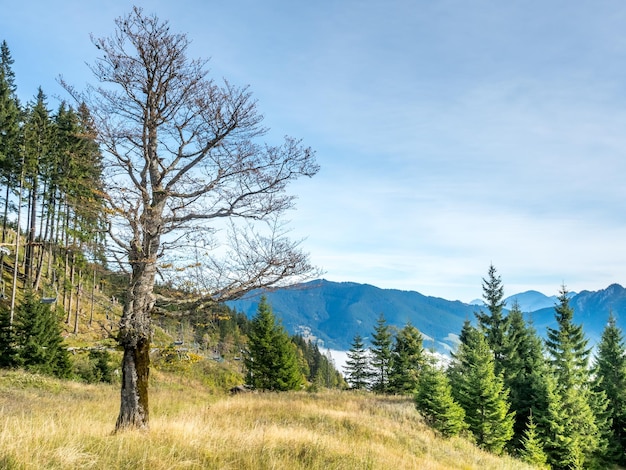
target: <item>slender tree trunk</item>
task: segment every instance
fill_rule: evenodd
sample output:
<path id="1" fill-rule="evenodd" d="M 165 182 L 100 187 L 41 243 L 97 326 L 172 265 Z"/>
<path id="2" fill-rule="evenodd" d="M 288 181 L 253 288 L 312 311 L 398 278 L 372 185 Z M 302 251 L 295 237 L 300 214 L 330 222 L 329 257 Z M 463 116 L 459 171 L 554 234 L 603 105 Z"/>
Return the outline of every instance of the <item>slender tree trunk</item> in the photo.
<path id="1" fill-rule="evenodd" d="M 78 327 L 80 310 L 82 290 L 82 271 L 79 271 L 78 278 L 78 284 L 76 304 L 75 317 L 73 333 L 78 335 Z"/>

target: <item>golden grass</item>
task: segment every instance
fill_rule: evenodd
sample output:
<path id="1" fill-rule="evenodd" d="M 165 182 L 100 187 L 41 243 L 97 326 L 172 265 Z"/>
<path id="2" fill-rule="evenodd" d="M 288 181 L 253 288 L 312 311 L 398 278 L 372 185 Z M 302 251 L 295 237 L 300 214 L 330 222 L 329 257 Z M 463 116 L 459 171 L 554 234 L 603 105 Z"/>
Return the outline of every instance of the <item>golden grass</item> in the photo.
<path id="1" fill-rule="evenodd" d="M 170 377 L 158 374 L 151 389 L 151 431 L 112 433 L 118 409 L 118 388 L 105 385 L 85 385 L 15 372 L 0 372 L 0 468 L 13 469 L 274 469 L 394 469 L 482 469 L 524 469 L 529 467 L 511 459 L 495 457 L 481 451 L 462 439 L 442 440 L 424 425 L 410 400 L 347 392 L 248 394 L 231 397 L 208 394 L 203 388 L 191 382 L 182 385 Z"/>

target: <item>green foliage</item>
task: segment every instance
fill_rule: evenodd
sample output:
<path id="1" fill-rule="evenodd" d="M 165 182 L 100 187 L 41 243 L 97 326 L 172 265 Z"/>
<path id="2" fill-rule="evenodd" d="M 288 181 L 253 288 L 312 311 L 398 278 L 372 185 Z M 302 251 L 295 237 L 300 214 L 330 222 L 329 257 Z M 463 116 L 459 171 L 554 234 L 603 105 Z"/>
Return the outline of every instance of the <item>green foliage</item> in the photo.
<path id="1" fill-rule="evenodd" d="M 19 364 L 30 371 L 62 377 L 69 377 L 71 373 L 71 364 L 67 350 L 63 345 L 60 323 L 55 313 L 48 304 L 41 303 L 31 291 L 26 291 L 24 300 L 16 310 L 15 324 L 14 325 Z"/>
<path id="2" fill-rule="evenodd" d="M 547 461 L 547 457 L 543 449 L 542 441 L 537 431 L 537 427 L 533 420 L 532 414 L 530 414 L 528 418 L 528 422 L 521 441 L 520 459 L 539 468 L 544 469 L 548 469 Z"/>
<path id="3" fill-rule="evenodd" d="M 301 357 L 305 362 L 301 368 L 307 380 L 314 389 L 321 388 L 343 388 L 346 384 L 342 376 L 336 369 L 330 357 L 321 353 L 317 344 L 306 340 L 302 336 L 296 335 L 291 339 L 297 347 Z"/>
<path id="4" fill-rule="evenodd" d="M 113 359 L 110 353 L 105 350 L 91 350 L 86 354 L 79 354 L 73 357 L 73 367 L 75 375 L 84 382 L 89 383 L 97 383 L 101 382 L 110 383 L 114 382 L 114 375 L 115 367 L 112 365 Z"/>
<path id="5" fill-rule="evenodd" d="M 389 377 L 392 366 L 393 359 L 392 352 L 392 334 L 383 314 L 381 314 L 377 320 L 372 337 L 371 360 L 370 364 L 373 372 L 371 389 L 380 393 L 387 393 L 389 385 Z"/>
<path id="6" fill-rule="evenodd" d="M 607 452 L 612 460 L 622 465 L 626 464 L 626 350 L 621 329 L 616 326 L 615 316 L 611 313 L 597 349 L 597 353 L 594 366 L 594 372 L 593 389 L 597 392 L 603 392 L 607 400 L 606 408 L 607 416 L 612 432 L 609 439 Z"/>
<path id="7" fill-rule="evenodd" d="M 262 297 L 258 307 L 257 315 L 251 320 L 248 343 L 248 352 L 245 359 L 247 371 L 246 383 L 254 389 L 276 391 L 296 390 L 302 387 L 304 383 L 304 378 L 299 366 L 296 346 L 289 338 L 283 327 L 277 323 L 271 308 L 267 303 L 265 297 Z"/>
<path id="8" fill-rule="evenodd" d="M 17 366 L 17 351 L 13 331 L 10 324 L 10 312 L 4 308 L 0 308 L 0 368 L 11 368 Z"/>
<path id="9" fill-rule="evenodd" d="M 450 370 L 450 376 L 454 397 L 465 411 L 467 423 L 479 446 L 497 454 L 502 453 L 504 447 L 513 436 L 513 424 L 514 416 L 509 410 L 508 396 L 509 392 L 504 386 L 502 376 L 495 374 L 494 358 L 484 337 L 478 330 L 466 322 L 461 336 L 462 340 Z"/>
<path id="10" fill-rule="evenodd" d="M 464 420 L 465 418 L 465 410 L 453 399 L 451 386 L 445 373 L 441 370 L 432 361 L 423 366 L 423 369 L 419 377 L 417 393 L 415 395 L 415 403 L 416 407 L 424 417 L 429 425 L 441 433 L 446 437 L 450 437 L 458 435 L 469 428 Z"/>
<path id="11" fill-rule="evenodd" d="M 418 387 L 420 373 L 424 365 L 424 358 L 423 341 L 422 336 L 418 329 L 409 323 L 396 334 L 395 339 L 395 343 L 392 352 L 392 357 L 389 381 L 389 392 L 396 394 L 414 394 Z"/>
<path id="12" fill-rule="evenodd" d="M 370 363 L 368 351 L 364 346 L 362 335 L 356 334 L 352 342 L 351 347 L 347 354 L 347 359 L 344 368 L 346 375 L 346 379 L 352 389 L 359 390 L 364 390 L 368 388 L 373 377 L 373 373 L 370 367 Z"/>

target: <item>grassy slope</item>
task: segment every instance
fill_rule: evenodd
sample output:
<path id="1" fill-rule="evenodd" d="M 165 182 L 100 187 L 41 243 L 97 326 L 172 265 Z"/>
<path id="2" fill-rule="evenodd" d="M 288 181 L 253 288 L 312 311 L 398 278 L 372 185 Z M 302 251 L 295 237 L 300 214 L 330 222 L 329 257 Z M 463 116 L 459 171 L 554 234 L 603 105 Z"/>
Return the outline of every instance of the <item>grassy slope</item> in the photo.
<path id="1" fill-rule="evenodd" d="M 109 469 L 326 469 L 518 469 L 529 468 L 518 462 L 489 455 L 460 439 L 444 440 L 437 438 L 423 423 L 409 400 L 346 392 L 263 394 L 248 394 L 231 397 L 210 394 L 193 382 L 182 383 L 181 379 L 156 372 L 153 376 L 151 400 L 151 431 L 147 433 L 131 432 L 112 434 L 118 403 L 118 387 L 106 385 L 83 385 L 11 371 L 0 371 L 0 469 L 71 469 L 80 468 Z"/>

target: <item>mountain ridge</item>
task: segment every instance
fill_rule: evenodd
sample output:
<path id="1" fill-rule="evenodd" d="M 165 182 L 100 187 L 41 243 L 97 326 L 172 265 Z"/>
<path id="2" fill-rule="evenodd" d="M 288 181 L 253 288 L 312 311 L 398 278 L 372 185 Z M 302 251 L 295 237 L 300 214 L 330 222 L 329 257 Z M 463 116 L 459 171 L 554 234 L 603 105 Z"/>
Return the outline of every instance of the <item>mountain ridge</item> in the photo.
<path id="1" fill-rule="evenodd" d="M 312 281 L 287 288 L 256 291 L 242 299 L 227 303 L 230 307 L 243 312 L 249 317 L 255 316 L 260 295 L 265 295 L 275 314 L 290 334 L 301 334 L 319 342 L 321 346 L 332 349 L 347 350 L 355 334 L 360 334 L 366 341 L 373 331 L 376 321 L 382 313 L 390 326 L 400 328 L 409 322 L 418 328 L 424 336 L 425 347 L 432 347 L 441 351 L 449 351 L 455 347 L 455 341 L 466 319 L 474 323 L 476 312 L 480 310 L 481 306 L 424 295 L 416 291 L 379 288 L 373 285 L 350 282 L 335 282 L 322 279 Z M 593 344 L 599 339 L 610 311 L 614 312 L 618 318 L 618 325 L 622 326 L 620 311 L 626 312 L 626 289 L 618 284 L 612 284 L 605 289 L 598 291 L 582 291 L 578 293 L 570 293 L 575 322 L 583 324 L 587 336 Z M 541 336 L 545 334 L 545 328 L 554 324 L 554 306 L 557 302 L 556 296 L 549 297 L 537 291 L 528 291 L 505 298 L 505 304 L 509 308 L 516 299 Z"/>

